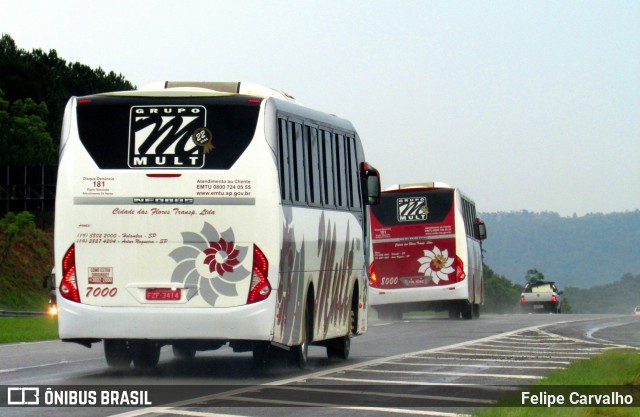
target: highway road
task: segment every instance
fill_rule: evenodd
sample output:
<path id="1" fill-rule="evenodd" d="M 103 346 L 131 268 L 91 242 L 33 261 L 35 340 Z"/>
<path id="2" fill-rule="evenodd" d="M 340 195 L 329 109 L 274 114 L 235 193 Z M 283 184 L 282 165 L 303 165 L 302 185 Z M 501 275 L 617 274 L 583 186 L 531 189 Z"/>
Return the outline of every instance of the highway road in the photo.
<path id="1" fill-rule="evenodd" d="M 518 314 L 514 315 L 486 315 L 477 320 L 451 320 L 443 318 L 414 318 L 397 321 L 370 321 L 368 333 L 352 340 L 351 358 L 347 361 L 327 360 L 324 348 L 311 347 L 309 366 L 303 372 L 280 359 L 263 369 L 254 369 L 250 354 L 237 354 L 226 348 L 211 352 L 200 352 L 191 363 L 174 359 L 170 347 L 163 347 L 158 368 L 147 373 L 134 370 L 117 371 L 107 368 L 100 343 L 91 349 L 58 341 L 0 345 L 0 384 L 2 388 L 35 385 L 42 387 L 68 385 L 88 390 L 117 385 L 133 390 L 146 390 L 153 385 L 157 391 L 150 407 L 3 407 L 0 412 L 4 416 L 120 416 L 125 417 L 188 416 L 203 417 L 226 416 L 365 416 L 369 417 L 418 415 L 448 417 L 469 414 L 480 407 L 488 406 L 497 398 L 517 386 L 532 384 L 548 373 L 616 346 L 640 347 L 640 317 L 608 315 L 585 315 Z"/>

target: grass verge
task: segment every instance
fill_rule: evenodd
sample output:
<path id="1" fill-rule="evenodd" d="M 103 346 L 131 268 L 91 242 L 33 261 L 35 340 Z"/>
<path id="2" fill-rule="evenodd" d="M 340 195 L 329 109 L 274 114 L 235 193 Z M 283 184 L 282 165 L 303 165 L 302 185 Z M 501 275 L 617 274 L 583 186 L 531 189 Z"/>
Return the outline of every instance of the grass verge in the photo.
<path id="1" fill-rule="evenodd" d="M 8 343 L 29 342 L 58 339 L 58 326 L 56 317 L 42 316 L 44 317 L 4 317 L 0 318 L 0 343 Z"/>
<path id="2" fill-rule="evenodd" d="M 589 359 L 576 362 L 566 369 L 552 372 L 531 388 L 531 392 L 543 392 L 550 391 L 566 392 L 568 398 L 570 391 L 587 392 L 595 386 L 600 386 L 608 388 L 612 386 L 638 386 L 638 390 L 635 390 L 634 407 L 594 406 L 566 407 L 562 406 L 542 407 L 538 406 L 524 407 L 511 407 L 506 405 L 521 403 L 521 394 L 501 399 L 494 408 L 482 410 L 474 416 L 479 417 L 554 417 L 558 416 L 569 417 L 640 417 L 640 409 L 637 405 L 640 400 L 640 352 L 632 349 L 616 349 L 604 352 Z M 555 386 L 566 386 L 566 388 L 557 387 Z"/>

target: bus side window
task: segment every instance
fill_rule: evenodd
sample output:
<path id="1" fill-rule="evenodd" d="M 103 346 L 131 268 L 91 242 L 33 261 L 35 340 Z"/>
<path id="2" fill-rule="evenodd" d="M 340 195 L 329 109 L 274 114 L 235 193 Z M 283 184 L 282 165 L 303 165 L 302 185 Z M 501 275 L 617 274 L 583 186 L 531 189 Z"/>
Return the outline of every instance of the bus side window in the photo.
<path id="1" fill-rule="evenodd" d="M 345 165 L 346 165 L 344 136 L 340 134 L 334 134 L 335 154 L 336 168 L 335 166 L 337 189 L 337 201 L 336 205 L 342 208 L 348 207 L 347 196 L 347 182 Z"/>
<path id="2" fill-rule="evenodd" d="M 319 159 L 318 132 L 316 128 L 314 127 L 305 126 L 305 135 L 306 151 L 305 166 L 307 170 L 308 186 L 308 203 L 315 206 L 321 205 L 321 184 L 322 168 Z"/>
<path id="3" fill-rule="evenodd" d="M 305 204 L 306 202 L 306 182 L 304 164 L 304 142 L 302 124 L 297 122 L 292 122 L 293 127 L 294 137 L 293 144 L 294 148 L 293 155 L 295 170 L 294 168 L 295 188 L 295 202 Z"/>
<path id="4" fill-rule="evenodd" d="M 348 161 L 347 165 L 349 169 L 348 173 L 350 185 L 350 194 L 349 198 L 350 203 L 349 206 L 360 210 L 362 201 L 361 196 L 358 165 L 355 145 L 355 141 L 353 137 L 347 137 L 348 153 Z"/>
<path id="5" fill-rule="evenodd" d="M 320 132 L 322 139 L 322 153 L 321 160 L 324 165 L 324 182 L 325 186 L 324 193 L 324 205 L 330 207 L 335 207 L 336 204 L 335 199 L 335 190 L 334 183 L 335 179 L 333 157 L 333 149 L 330 132 L 324 130 Z"/>
<path id="6" fill-rule="evenodd" d="M 279 162 L 280 180 L 281 198 L 283 202 L 291 202 L 290 172 L 289 163 L 290 165 L 288 138 L 287 120 L 280 118 L 279 121 L 279 144 Z"/>

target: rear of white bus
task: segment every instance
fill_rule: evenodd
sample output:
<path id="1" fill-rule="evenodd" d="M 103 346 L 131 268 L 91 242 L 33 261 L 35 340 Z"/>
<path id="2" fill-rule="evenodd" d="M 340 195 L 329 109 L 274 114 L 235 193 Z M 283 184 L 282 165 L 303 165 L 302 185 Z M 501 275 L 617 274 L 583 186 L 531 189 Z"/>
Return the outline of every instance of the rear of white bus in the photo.
<path id="1" fill-rule="evenodd" d="M 215 348 L 228 341 L 263 341 L 272 340 L 277 282 L 277 254 L 278 228 L 268 229 L 265 224 L 278 224 L 278 183 L 274 152 L 265 139 L 264 114 L 267 98 L 194 89 L 171 89 L 154 91 L 119 93 L 72 98 L 67 105 L 62 135 L 56 202 L 55 244 L 56 269 L 59 273 L 58 308 L 60 339 L 89 345 L 102 340 L 135 345 L 135 341 L 153 341 L 154 346 L 185 343 L 191 353 L 196 349 Z M 121 349 L 115 348 L 110 361 L 116 363 Z"/>

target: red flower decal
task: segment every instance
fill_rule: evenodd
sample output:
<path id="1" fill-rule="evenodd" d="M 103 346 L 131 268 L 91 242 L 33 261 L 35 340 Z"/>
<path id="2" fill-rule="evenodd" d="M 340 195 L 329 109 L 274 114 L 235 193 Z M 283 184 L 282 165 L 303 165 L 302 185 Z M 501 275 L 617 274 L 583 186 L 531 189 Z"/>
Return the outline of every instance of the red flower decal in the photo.
<path id="1" fill-rule="evenodd" d="M 225 272 L 232 272 L 235 267 L 240 263 L 237 258 L 240 252 L 235 247 L 234 242 L 227 242 L 222 238 L 217 242 L 209 242 L 209 247 L 203 251 L 207 255 L 204 260 L 204 264 L 208 264 L 210 273 L 216 271 L 221 276 L 223 276 Z"/>

